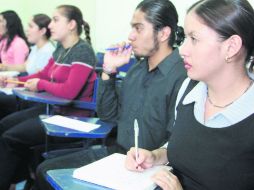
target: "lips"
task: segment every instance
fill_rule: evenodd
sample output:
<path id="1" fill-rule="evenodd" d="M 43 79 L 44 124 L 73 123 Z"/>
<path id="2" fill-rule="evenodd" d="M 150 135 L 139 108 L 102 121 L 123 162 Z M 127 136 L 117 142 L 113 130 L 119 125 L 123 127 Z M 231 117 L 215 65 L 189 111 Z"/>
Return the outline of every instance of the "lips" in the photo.
<path id="1" fill-rule="evenodd" d="M 184 66 L 186 70 L 187 68 L 187 70 L 191 68 L 193 66 L 188 63 L 189 62 L 184 61 Z"/>

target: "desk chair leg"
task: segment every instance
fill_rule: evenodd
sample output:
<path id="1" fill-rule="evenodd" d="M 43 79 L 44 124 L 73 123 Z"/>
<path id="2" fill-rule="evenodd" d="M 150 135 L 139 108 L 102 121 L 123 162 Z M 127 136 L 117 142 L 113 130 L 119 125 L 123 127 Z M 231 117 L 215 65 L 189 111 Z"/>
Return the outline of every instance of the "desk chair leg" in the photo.
<path id="1" fill-rule="evenodd" d="M 45 136 L 45 151 L 47 154 L 48 150 L 49 142 L 47 141 L 49 141 L 47 133 Z"/>
<path id="2" fill-rule="evenodd" d="M 19 99 L 16 95 L 16 99 L 17 103 L 16 106 L 16 110 L 19 111 L 21 110 L 21 102 L 20 97 Z"/>
<path id="3" fill-rule="evenodd" d="M 49 115 L 50 113 L 50 105 L 48 104 L 46 104 L 46 115 Z"/>
<path id="4" fill-rule="evenodd" d="M 46 115 L 54 115 L 54 114 L 53 107 L 52 109 L 50 104 L 46 104 Z"/>

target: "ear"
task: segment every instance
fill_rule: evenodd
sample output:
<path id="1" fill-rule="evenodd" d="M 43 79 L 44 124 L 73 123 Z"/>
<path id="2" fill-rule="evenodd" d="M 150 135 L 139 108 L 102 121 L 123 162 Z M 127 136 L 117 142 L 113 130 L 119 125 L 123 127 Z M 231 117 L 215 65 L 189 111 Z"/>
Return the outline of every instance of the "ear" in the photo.
<path id="1" fill-rule="evenodd" d="M 231 37 L 226 40 L 226 56 L 229 58 L 231 58 L 238 54 L 242 47 L 242 40 L 240 36 L 236 35 L 232 35 Z"/>
<path id="2" fill-rule="evenodd" d="M 171 34 L 171 28 L 167 26 L 163 27 L 159 32 L 158 35 L 159 39 L 161 42 L 168 41 L 169 38 Z"/>
<path id="3" fill-rule="evenodd" d="M 46 28 L 44 27 L 40 29 L 40 33 L 42 36 L 46 34 Z"/>
<path id="4" fill-rule="evenodd" d="M 70 20 L 68 24 L 69 28 L 71 31 L 75 30 L 76 26 L 76 21 L 72 19 L 73 20 Z"/>

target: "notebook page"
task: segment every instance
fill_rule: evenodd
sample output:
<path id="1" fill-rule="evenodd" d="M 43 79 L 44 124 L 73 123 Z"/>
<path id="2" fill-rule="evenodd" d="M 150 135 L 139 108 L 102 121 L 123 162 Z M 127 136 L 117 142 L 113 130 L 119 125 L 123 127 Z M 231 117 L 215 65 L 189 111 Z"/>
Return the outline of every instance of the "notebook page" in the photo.
<path id="1" fill-rule="evenodd" d="M 124 164 L 126 157 L 126 155 L 116 153 L 97 161 L 90 164 L 77 169 L 73 173 L 73 177 L 82 180 L 103 186 L 114 189 L 119 190 L 132 190 L 136 189 L 141 190 L 151 190 L 155 188 L 155 185 L 151 179 L 151 178 L 155 173 L 163 168 L 170 169 L 170 167 L 166 166 L 156 166 L 147 170 L 143 172 L 138 172 L 130 171 L 125 168 Z"/>

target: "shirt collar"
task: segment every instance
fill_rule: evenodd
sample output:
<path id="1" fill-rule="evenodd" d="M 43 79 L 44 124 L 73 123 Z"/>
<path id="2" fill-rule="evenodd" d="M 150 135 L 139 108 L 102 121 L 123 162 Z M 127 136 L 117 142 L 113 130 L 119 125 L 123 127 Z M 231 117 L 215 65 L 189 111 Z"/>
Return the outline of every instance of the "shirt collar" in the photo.
<path id="1" fill-rule="evenodd" d="M 239 114 L 241 114 L 241 117 L 245 118 L 249 116 L 254 113 L 254 101 L 250 101 L 253 99 L 254 95 L 254 86 L 252 83 L 252 85 L 241 97 L 236 100 L 222 112 L 225 117 L 230 121 L 233 122 L 237 116 L 239 119 Z"/>
<path id="2" fill-rule="evenodd" d="M 212 117 L 216 117 L 217 115 L 221 115 L 226 118 L 229 122 L 234 123 L 235 123 L 236 119 L 240 120 L 245 118 L 254 113 L 254 101 L 250 101 L 253 99 L 254 95 L 254 84 L 252 84 L 252 86 L 248 89 L 249 90 L 245 93 L 233 103 L 227 107 L 222 111 L 212 116 Z M 207 85 L 203 82 L 199 82 L 185 97 L 182 104 L 186 105 L 194 102 L 197 103 L 202 103 L 199 105 L 205 106 L 204 104 L 207 97 Z"/>
<path id="3" fill-rule="evenodd" d="M 193 102 L 200 102 L 204 100 L 206 98 L 207 94 L 207 87 L 205 83 L 203 82 L 199 82 L 185 97 L 183 101 L 184 106 L 185 105 L 189 104 Z"/>
<path id="4" fill-rule="evenodd" d="M 165 76 L 169 73 L 169 71 L 173 69 L 176 64 L 180 64 L 178 63 L 181 62 L 182 62 L 182 58 L 180 57 L 178 48 L 175 48 L 171 54 L 166 57 L 163 61 L 160 61 L 162 62 L 158 64 L 158 67 L 161 73 Z M 183 63 L 179 63 L 181 64 L 183 64 Z"/>

